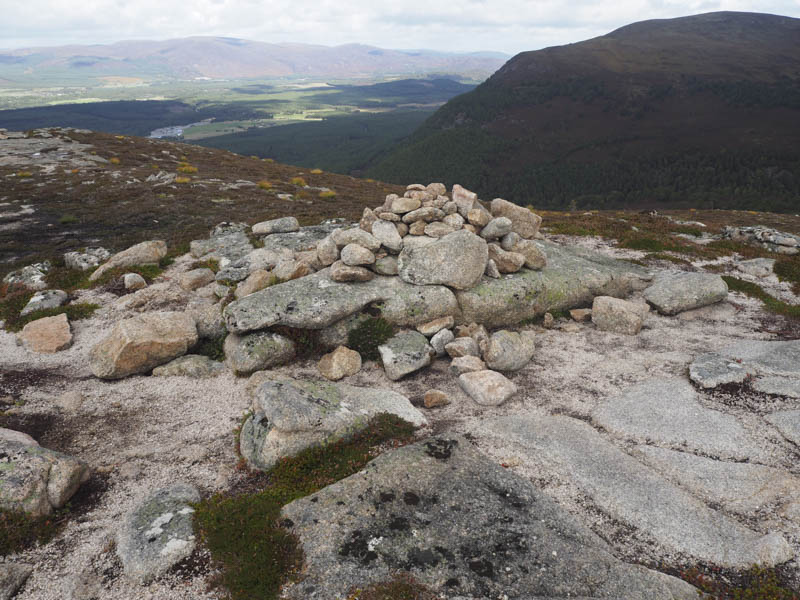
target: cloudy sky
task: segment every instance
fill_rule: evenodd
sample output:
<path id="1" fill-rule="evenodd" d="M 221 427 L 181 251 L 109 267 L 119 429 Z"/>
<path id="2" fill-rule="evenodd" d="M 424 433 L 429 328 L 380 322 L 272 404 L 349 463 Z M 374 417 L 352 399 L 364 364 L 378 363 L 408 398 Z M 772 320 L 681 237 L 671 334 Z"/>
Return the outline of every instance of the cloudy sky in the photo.
<path id="1" fill-rule="evenodd" d="M 513 54 L 521 51 L 574 42 L 603 34 L 625 24 L 646 19 L 674 17 L 721 10 L 763 12 L 800 17 L 800 0 L 571 0 L 388 0 L 190 0 L 186 1 L 154 0 L 0 0 L 0 48 L 69 44 L 107 43 L 127 39 L 164 39 L 194 35 L 215 35 L 239 37 L 268 42 L 290 41 L 334 45 L 353 42 L 398 49 L 427 48 L 448 51 L 494 50 Z"/>

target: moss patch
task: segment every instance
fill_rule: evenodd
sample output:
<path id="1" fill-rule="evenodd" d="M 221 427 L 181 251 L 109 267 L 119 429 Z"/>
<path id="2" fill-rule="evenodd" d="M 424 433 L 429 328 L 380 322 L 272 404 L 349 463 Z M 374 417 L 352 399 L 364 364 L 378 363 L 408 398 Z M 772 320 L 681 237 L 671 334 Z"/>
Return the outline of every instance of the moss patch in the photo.
<path id="1" fill-rule="evenodd" d="M 783 258 L 777 259 L 774 265 L 773 270 L 781 281 L 791 282 L 793 291 L 796 295 L 800 295 L 800 258 L 795 257 Z"/>
<path id="2" fill-rule="evenodd" d="M 785 586 L 782 582 L 777 570 L 755 566 L 741 574 L 734 576 L 737 581 L 733 585 L 727 576 L 724 581 L 713 573 L 709 574 L 698 568 L 692 568 L 680 573 L 679 576 L 700 590 L 699 597 L 705 600 L 796 600 L 800 599 L 800 593 Z"/>
<path id="3" fill-rule="evenodd" d="M 35 518 L 25 513 L 8 511 L 0 509 L 0 556 L 4 556 L 21 551 L 37 543 L 45 543 L 54 537 L 59 530 L 64 514 L 58 513 L 44 517 Z"/>
<path id="4" fill-rule="evenodd" d="M 348 596 L 348 600 L 435 600 L 439 597 L 428 588 L 420 584 L 408 573 L 398 573 L 389 580 L 368 586 L 364 590 L 359 589 L 351 590 Z"/>
<path id="5" fill-rule="evenodd" d="M 232 600 L 260 599 L 265 600 L 277 598 L 281 587 L 302 564 L 302 552 L 297 539 L 278 522 L 281 508 L 290 502 L 313 493 L 360 470 L 374 457 L 377 446 L 389 443 L 400 445 L 412 440 L 414 426 L 392 415 L 379 415 L 372 420 L 367 428 L 347 440 L 307 449 L 295 457 L 285 458 L 265 474 L 253 476 L 266 484 L 260 490 L 239 494 L 218 494 L 196 504 L 195 523 L 200 539 L 208 548 L 221 571 L 220 582 L 227 590 Z"/>
<path id="6" fill-rule="evenodd" d="M 205 356 L 215 361 L 225 361 L 224 343 L 227 336 L 226 334 L 213 338 L 207 338 L 201 339 L 197 345 L 192 349 L 192 353 Z"/>
<path id="7" fill-rule="evenodd" d="M 347 347 L 358 352 L 364 360 L 378 360 L 379 357 L 378 346 L 384 343 L 394 335 L 394 329 L 390 323 L 381 317 L 373 317 L 362 322 L 348 333 Z"/>
<path id="8" fill-rule="evenodd" d="M 784 316 L 793 319 L 800 319 L 800 305 L 793 305 L 780 301 L 769 294 L 756 284 L 749 282 L 730 276 L 722 276 L 723 280 L 727 283 L 729 290 L 743 293 L 751 297 L 759 299 L 763 302 L 766 309 L 770 312 Z"/>

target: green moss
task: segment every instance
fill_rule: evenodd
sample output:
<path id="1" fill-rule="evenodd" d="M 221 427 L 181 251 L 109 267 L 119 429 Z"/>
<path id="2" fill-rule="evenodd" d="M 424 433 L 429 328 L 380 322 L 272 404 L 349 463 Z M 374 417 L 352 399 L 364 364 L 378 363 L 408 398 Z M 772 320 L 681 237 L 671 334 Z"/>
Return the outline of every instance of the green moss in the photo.
<path id="1" fill-rule="evenodd" d="M 800 319 L 800 305 L 793 305 L 780 301 L 769 294 L 756 284 L 733 277 L 729 276 L 721 276 L 727 284 L 730 291 L 741 292 L 751 297 L 759 299 L 763 302 L 766 309 L 770 312 L 784 316 L 793 319 Z"/>
<path id="2" fill-rule="evenodd" d="M 9 511 L 0 509 L 0 556 L 5 556 L 25 550 L 38 543 L 43 544 L 51 540 L 59 531 L 64 524 L 66 512 L 65 510 L 43 517 L 33 517 L 23 512 Z"/>
<path id="3" fill-rule="evenodd" d="M 659 260 L 672 262 L 676 264 L 682 264 L 689 265 L 692 263 L 685 259 L 678 257 L 673 256 L 669 254 L 661 253 L 652 253 L 645 256 L 644 259 L 645 261 L 652 260 Z"/>
<path id="4" fill-rule="evenodd" d="M 698 588 L 698 596 L 705 600 L 798 600 L 800 596 L 797 591 L 791 589 L 783 584 L 776 570 L 758 566 L 754 566 L 738 577 L 739 581 L 735 585 L 723 581 L 696 568 L 689 569 L 680 573 L 681 578 Z"/>
<path id="5" fill-rule="evenodd" d="M 414 426 L 392 415 L 379 415 L 371 421 L 369 427 L 346 440 L 307 449 L 295 457 L 285 458 L 263 476 L 267 486 L 256 492 L 235 496 L 218 494 L 196 505 L 195 521 L 200 540 L 208 547 L 214 561 L 221 571 L 220 582 L 227 590 L 232 600 L 276 599 L 280 589 L 302 565 L 302 552 L 297 539 L 278 523 L 281 508 L 290 502 L 313 493 L 360 470 L 373 458 L 375 448 L 388 442 L 405 443 L 412 439 Z"/>
<path id="6" fill-rule="evenodd" d="M 196 261 L 190 265 L 189 270 L 199 269 L 203 268 L 207 268 L 216 273 L 219 271 L 219 261 L 215 259 L 209 259 L 202 261 Z"/>
<path id="7" fill-rule="evenodd" d="M 381 317 L 374 317 L 366 320 L 353 329 L 348 334 L 348 348 L 357 351 L 364 360 L 378 360 L 379 357 L 378 346 L 384 343 L 394 335 L 394 329 L 390 323 Z"/>
<path id="8" fill-rule="evenodd" d="M 222 335 L 214 338 L 205 338 L 200 340 L 197 345 L 193 348 L 192 353 L 205 356 L 215 361 L 225 361 L 224 344 L 227 334 Z"/>
<path id="9" fill-rule="evenodd" d="M 354 589 L 349 592 L 348 600 L 435 600 L 439 597 L 428 588 L 420 584 L 408 573 L 398 573 L 387 581 L 370 585 L 364 589 Z"/>
<path id="10" fill-rule="evenodd" d="M 773 270 L 780 280 L 793 283 L 792 288 L 795 294 L 800 295 L 800 258 L 794 257 L 777 259 L 774 265 Z"/>

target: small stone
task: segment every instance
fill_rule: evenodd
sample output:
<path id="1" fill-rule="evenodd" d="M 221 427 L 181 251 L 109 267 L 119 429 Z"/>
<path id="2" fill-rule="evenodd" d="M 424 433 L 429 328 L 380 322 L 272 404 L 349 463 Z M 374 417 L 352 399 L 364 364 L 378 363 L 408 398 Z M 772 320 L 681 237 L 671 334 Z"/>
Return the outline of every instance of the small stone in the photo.
<path id="1" fill-rule="evenodd" d="M 354 267 L 357 266 L 366 266 L 374 264 L 375 260 L 375 255 L 369 250 L 357 244 L 349 244 L 341 250 L 341 260 L 345 265 Z"/>
<path id="2" fill-rule="evenodd" d="M 485 227 L 492 219 L 492 215 L 482 208 L 477 208 L 469 211 L 466 216 L 466 220 L 472 225 L 478 227 Z"/>
<path id="3" fill-rule="evenodd" d="M 486 370 L 461 374 L 458 378 L 458 382 L 463 391 L 469 395 L 477 404 L 485 406 L 499 406 L 517 393 L 517 386 L 501 374 L 491 370 Z"/>
<path id="4" fill-rule="evenodd" d="M 54 353 L 70 347 L 73 339 L 67 315 L 62 313 L 56 316 L 41 318 L 26 324 L 17 337 L 28 350 L 39 353 Z"/>
<path id="5" fill-rule="evenodd" d="M 398 233 L 401 237 L 405 237 L 409 232 L 409 226 L 403 222 L 399 222 L 394 224 Z"/>
<path id="6" fill-rule="evenodd" d="M 272 272 L 272 276 L 281 281 L 288 281 L 309 275 L 312 271 L 308 263 L 302 261 L 292 260 L 285 260 L 278 263 Z"/>
<path id="7" fill-rule="evenodd" d="M 454 184 L 452 190 L 451 196 L 453 201 L 456 203 L 458 212 L 462 217 L 467 218 L 467 213 L 474 208 L 477 203 L 477 194 L 466 189 L 458 184 Z"/>
<path id="8" fill-rule="evenodd" d="M 427 225 L 425 221 L 417 221 L 412 223 L 409 227 L 409 234 L 413 236 L 421 236 L 425 234 L 425 229 Z"/>
<path id="9" fill-rule="evenodd" d="M 523 238 L 516 233 L 512 231 L 501 238 L 500 244 L 503 250 L 510 251 L 514 250 L 514 246 L 516 246 Z"/>
<path id="10" fill-rule="evenodd" d="M 674 275 L 670 275 L 657 279 L 655 283 L 645 290 L 643 294 L 645 300 L 664 315 L 674 315 L 681 312 L 709 305 L 726 299 L 728 295 L 728 287 L 724 280 L 718 275 L 710 273 L 680 273 Z"/>
<path id="11" fill-rule="evenodd" d="M 329 235 L 318 242 L 316 249 L 318 259 L 322 266 L 329 266 L 339 259 L 339 253 L 337 245 Z"/>
<path id="12" fill-rule="evenodd" d="M 126 290 L 131 291 L 136 291 L 147 287 L 147 282 L 140 274 L 136 273 L 126 273 L 123 277 L 123 284 Z"/>
<path id="13" fill-rule="evenodd" d="M 374 273 L 366 268 L 355 266 L 349 266 L 339 260 L 332 264 L 330 268 L 330 277 L 333 281 L 342 282 L 360 282 L 369 281 L 374 278 Z"/>
<path id="14" fill-rule="evenodd" d="M 446 346 L 456 338 L 450 329 L 443 329 L 431 337 L 430 342 L 437 356 L 444 356 L 446 353 Z"/>
<path id="15" fill-rule="evenodd" d="M 490 258 L 487 262 L 486 268 L 484 274 L 489 277 L 496 279 L 500 278 L 501 274 L 494 260 Z"/>
<path id="16" fill-rule="evenodd" d="M 504 217 L 495 217 L 485 225 L 481 231 L 481 237 L 487 240 L 492 240 L 500 238 L 511 232 L 512 224 L 508 218 Z"/>
<path id="17" fill-rule="evenodd" d="M 494 261 L 500 273 L 515 273 L 520 270 L 525 263 L 525 257 L 521 254 L 514 252 L 506 252 L 498 245 L 492 243 L 488 245 L 489 258 Z M 483 237 L 483 232 L 480 233 Z"/>
<path id="18" fill-rule="evenodd" d="M 495 198 L 491 204 L 491 213 L 496 217 L 507 217 L 512 223 L 512 231 L 520 235 L 522 238 L 529 239 L 535 238 L 537 234 L 542 221 L 541 217 L 524 207 L 512 203 L 500 198 Z"/>
<path id="19" fill-rule="evenodd" d="M 445 406 L 450 404 L 450 400 L 446 393 L 433 389 L 426 392 L 423 399 L 424 408 L 430 409 Z"/>
<path id="20" fill-rule="evenodd" d="M 424 191 L 426 190 L 426 186 L 422 185 L 423 184 L 413 183 L 415 184 L 410 184 L 406 186 L 406 191 Z"/>
<path id="21" fill-rule="evenodd" d="M 544 313 L 542 325 L 545 329 L 553 329 L 555 326 L 555 320 L 553 316 L 550 312 Z"/>
<path id="22" fill-rule="evenodd" d="M 371 234 L 358 227 L 347 229 L 337 229 L 330 236 L 340 249 L 349 244 L 357 244 L 373 252 L 379 251 L 382 243 Z"/>
<path id="23" fill-rule="evenodd" d="M 592 321 L 600 330 L 629 335 L 635 335 L 640 331 L 645 317 L 649 311 L 649 305 L 636 303 L 608 296 L 599 296 L 594 299 L 592 309 Z"/>
<path id="24" fill-rule="evenodd" d="M 296 353 L 296 345 L 291 339 L 273 332 L 262 331 L 244 335 L 230 334 L 225 338 L 224 349 L 227 363 L 236 375 L 248 374 L 288 363 L 293 359 Z"/>
<path id="25" fill-rule="evenodd" d="M 445 216 L 442 210 L 432 207 L 422 207 L 403 216 L 402 221 L 407 224 L 409 224 L 420 221 L 429 222 L 440 220 Z"/>
<path id="26" fill-rule="evenodd" d="M 25 316 L 36 311 L 60 307 L 68 302 L 68 294 L 61 290 L 42 290 L 33 295 L 20 313 L 20 316 Z"/>
<path id="27" fill-rule="evenodd" d="M 472 337 L 457 337 L 457 338 L 445 346 L 445 350 L 450 357 L 454 358 L 466 356 L 473 356 L 480 357 L 481 353 L 477 342 Z"/>
<path id="28" fill-rule="evenodd" d="M 215 274 L 210 268 L 199 268 L 187 272 L 180 275 L 179 280 L 180 287 L 187 291 L 193 291 L 209 284 L 215 280 Z"/>
<path id="29" fill-rule="evenodd" d="M 457 214 L 458 212 L 457 204 L 452 201 L 447 201 L 441 208 L 446 215 L 450 215 Z M 462 219 L 464 218 L 462 215 Z"/>
<path id="30" fill-rule="evenodd" d="M 247 279 L 238 284 L 234 294 L 237 299 L 241 298 L 266 288 L 276 279 L 272 273 L 263 269 L 258 269 L 250 274 Z"/>
<path id="31" fill-rule="evenodd" d="M 257 223 L 251 228 L 254 235 L 269 235 L 279 233 L 291 233 L 299 231 L 299 222 L 295 217 L 290 216 Z"/>
<path id="32" fill-rule="evenodd" d="M 110 257 L 110 253 L 105 248 L 99 247 L 88 247 L 82 252 L 68 252 L 64 254 L 65 267 L 72 269 L 77 269 L 85 271 L 98 266 L 102 262 L 106 260 Z"/>
<path id="33" fill-rule="evenodd" d="M 455 231 L 456 230 L 461 229 L 464 224 L 464 218 L 457 214 L 451 214 L 446 216 L 442 219 L 442 223 L 450 227 Z"/>
<path id="34" fill-rule="evenodd" d="M 521 254 L 524 258 L 524 266 L 533 270 L 542 270 L 547 264 L 547 259 L 546 255 L 539 247 L 536 243 L 531 240 L 523 239 L 514 245 L 512 251 L 515 253 Z M 510 235 L 517 235 L 512 232 Z"/>
<path id="35" fill-rule="evenodd" d="M 294 258 L 299 262 L 307 264 L 311 272 L 314 272 L 323 268 L 323 266 L 319 260 L 316 250 L 299 251 L 295 252 Z"/>
<path id="36" fill-rule="evenodd" d="M 359 224 L 360 228 L 369 233 L 373 233 L 373 225 L 378 219 L 378 218 L 374 211 L 367 207 L 365 207 L 361 218 Z"/>
<path id="37" fill-rule="evenodd" d="M 454 232 L 456 230 L 443 222 L 431 222 L 426 225 L 424 229 L 424 234 L 430 237 L 439 238 Z"/>
<path id="38" fill-rule="evenodd" d="M 406 198 L 405 197 L 396 199 L 392 202 L 391 211 L 392 212 L 400 215 L 405 214 L 420 208 L 422 204 L 420 200 L 413 198 Z"/>
<path id="39" fill-rule="evenodd" d="M 430 338 L 431 337 L 443 329 L 449 329 L 453 327 L 454 323 L 454 318 L 451 314 L 420 325 L 416 327 L 417 331 Z"/>
<path id="40" fill-rule="evenodd" d="M 392 222 L 381 220 L 376 220 L 372 226 L 372 234 L 382 245 L 390 251 L 399 252 L 403 247 L 403 241 L 397 226 Z"/>
<path id="41" fill-rule="evenodd" d="M 569 313 L 572 319 L 577 322 L 587 322 L 591 321 L 592 311 L 591 309 L 584 308 L 582 309 L 573 309 L 569 311 Z"/>
<path id="42" fill-rule="evenodd" d="M 402 216 L 389 212 L 378 212 L 377 217 L 382 220 L 392 222 L 401 222 Z"/>
<path id="43" fill-rule="evenodd" d="M 514 332 L 505 330 L 495 332 L 490 338 L 487 349 L 484 353 L 484 359 L 489 369 L 501 371 L 516 371 L 521 369 L 529 363 L 535 352 L 535 334 L 531 331 Z"/>
<path id="44" fill-rule="evenodd" d="M 453 375 L 458 376 L 467 373 L 486 370 L 486 364 L 479 357 L 473 356 L 460 356 L 452 359 L 449 368 L 450 371 Z"/>
<path id="45" fill-rule="evenodd" d="M 376 260 L 373 269 L 377 274 L 389 276 L 398 275 L 398 261 L 396 256 L 387 256 Z"/>
<path id="46" fill-rule="evenodd" d="M 109 260 L 94 271 L 90 277 L 90 281 L 97 281 L 103 274 L 112 269 L 120 267 L 129 267 L 139 265 L 148 265 L 157 264 L 167 255 L 167 244 L 163 241 L 158 240 L 142 242 L 112 256 Z"/>
<path id="47" fill-rule="evenodd" d="M 339 346 L 334 351 L 324 355 L 318 363 L 318 368 L 320 372 L 325 378 L 333 381 L 337 381 L 348 376 L 355 375 L 361 368 L 362 364 L 362 360 L 359 353 L 344 346 Z"/>
<path id="48" fill-rule="evenodd" d="M 425 336 L 415 331 L 409 331 L 397 334 L 391 338 L 384 344 L 378 347 L 387 377 L 392 380 L 397 380 L 406 375 L 416 371 L 429 365 L 431 361 L 431 356 L 434 352 Z"/>
<path id="49" fill-rule="evenodd" d="M 444 196 L 447 190 L 446 187 L 443 183 L 436 182 L 427 184 L 425 189 L 429 192 L 438 196 Z"/>

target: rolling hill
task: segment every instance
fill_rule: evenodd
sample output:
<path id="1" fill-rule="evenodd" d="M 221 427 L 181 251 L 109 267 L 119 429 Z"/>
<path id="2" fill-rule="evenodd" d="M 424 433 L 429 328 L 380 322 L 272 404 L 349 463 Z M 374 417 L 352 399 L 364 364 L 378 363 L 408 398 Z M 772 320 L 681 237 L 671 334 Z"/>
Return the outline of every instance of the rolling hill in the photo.
<path id="1" fill-rule="evenodd" d="M 150 81 L 157 80 L 205 78 L 224 79 L 298 77 L 353 78 L 405 74 L 447 74 L 483 79 L 503 64 L 508 57 L 499 53 L 476 53 L 460 54 L 421 50 L 392 50 L 357 44 L 350 44 L 333 47 L 295 43 L 275 44 L 227 37 L 191 37 L 162 41 L 125 41 L 107 45 L 44 47 L 0 51 L 0 82 L 5 79 L 8 85 L 36 82 L 53 84 L 78 78 L 139 78 Z"/>
<path id="2" fill-rule="evenodd" d="M 691 206 L 711 208 L 746 208 L 797 212 L 800 200 L 800 19 L 755 13 L 720 12 L 674 19 L 639 22 L 589 41 L 518 54 L 475 90 L 452 99 L 431 117 L 406 142 L 370 170 L 370 175 L 390 181 L 428 180 L 437 176 L 449 183 L 459 182 L 482 193 L 495 193 L 521 204 L 550 208 Z"/>

